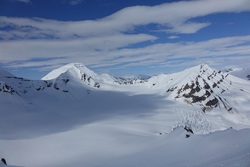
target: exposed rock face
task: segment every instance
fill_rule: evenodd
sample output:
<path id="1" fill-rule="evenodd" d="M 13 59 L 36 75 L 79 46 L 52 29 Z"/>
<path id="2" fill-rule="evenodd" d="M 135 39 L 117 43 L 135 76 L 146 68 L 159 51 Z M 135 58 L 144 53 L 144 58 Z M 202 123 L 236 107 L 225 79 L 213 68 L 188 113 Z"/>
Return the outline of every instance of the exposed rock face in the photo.
<path id="1" fill-rule="evenodd" d="M 12 87 L 8 85 L 4 82 L 0 82 L 0 92 L 8 93 L 12 94 L 16 92 L 15 91 Z"/>
<path id="2" fill-rule="evenodd" d="M 211 68 L 205 64 L 201 64 L 203 65 L 196 66 L 178 73 L 166 75 L 166 74 L 155 76 L 149 79 L 147 83 L 146 82 L 147 86 L 160 92 L 161 95 L 167 95 L 169 99 L 177 100 L 181 100 L 191 105 L 195 105 L 200 107 L 204 112 L 212 110 L 214 108 L 219 108 L 224 109 L 229 112 L 238 112 L 234 106 L 236 100 L 237 102 L 237 96 L 240 97 L 245 96 L 249 99 L 248 90 L 245 86 L 241 86 L 241 83 L 246 82 L 245 80 L 235 77 L 227 73 L 220 71 L 215 70 Z"/>
<path id="3" fill-rule="evenodd" d="M 249 101 L 250 85 L 249 81 L 235 77 L 227 73 L 215 70 L 204 64 L 187 69 L 181 72 L 167 75 L 163 74 L 149 78 L 117 78 L 110 76 L 107 74 L 103 75 L 99 75 L 90 70 L 80 63 L 72 63 L 54 70 L 41 80 L 30 80 L 14 76 L 8 72 L 0 71 L 0 93 L 20 96 L 25 95 L 33 95 L 37 93 L 44 93 L 53 94 L 62 93 L 64 94 L 73 91 L 78 91 L 82 90 L 88 94 L 93 90 L 113 90 L 118 87 L 122 91 L 128 88 L 133 88 L 130 90 L 135 90 L 139 89 L 141 93 L 153 92 L 159 95 L 165 96 L 170 99 L 183 101 L 190 105 L 199 106 L 204 112 L 209 111 L 215 108 L 219 108 L 224 109 L 229 112 L 237 112 L 239 106 L 235 107 L 238 103 L 237 101 L 243 96 L 243 101 Z M 77 90 L 73 87 L 77 86 Z"/>
<path id="4" fill-rule="evenodd" d="M 121 85 L 126 85 L 141 84 L 146 83 L 150 77 L 148 76 L 144 76 L 140 75 L 142 76 L 138 75 L 140 76 L 123 77 L 114 77 L 116 83 L 120 84 Z"/>
<path id="5" fill-rule="evenodd" d="M 6 158 L 1 158 L 1 162 L 5 165 L 7 165 L 7 163 L 5 159 Z"/>
<path id="6" fill-rule="evenodd" d="M 5 76 L 7 75 L 1 75 L 0 78 L 0 92 L 12 94 L 10 95 L 16 95 L 21 96 L 27 94 L 31 94 L 35 92 L 38 92 L 46 90 L 59 90 L 65 92 L 67 91 L 66 84 L 68 83 L 64 80 L 60 80 L 59 82 L 52 81 L 32 80 L 27 79 L 19 77 L 16 77 L 12 75 Z"/>
<path id="7" fill-rule="evenodd" d="M 221 95 L 227 91 L 232 83 L 228 78 L 227 80 L 228 74 L 220 71 L 216 71 L 211 69 L 211 68 L 206 65 L 200 65 L 200 68 L 196 76 L 194 74 L 192 79 L 189 82 L 182 86 L 177 88 L 177 94 L 176 98 L 184 98 L 186 102 L 190 103 L 191 104 L 198 104 L 203 107 L 202 108 L 204 112 L 212 108 L 217 107 L 221 104 L 222 104 L 224 108 L 228 111 L 231 111 L 233 108 Z"/>

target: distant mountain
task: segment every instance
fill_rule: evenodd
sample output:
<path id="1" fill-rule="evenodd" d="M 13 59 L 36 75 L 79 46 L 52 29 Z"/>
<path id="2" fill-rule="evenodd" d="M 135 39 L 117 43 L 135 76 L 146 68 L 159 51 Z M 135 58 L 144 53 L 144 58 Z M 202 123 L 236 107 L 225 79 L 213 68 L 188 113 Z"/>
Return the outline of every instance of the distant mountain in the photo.
<path id="1" fill-rule="evenodd" d="M 129 76 L 117 77 L 113 77 L 115 78 L 115 82 L 121 84 L 127 85 L 132 84 L 136 84 L 143 83 L 147 82 L 150 77 L 150 76 L 143 75 L 139 75 L 137 76 Z"/>

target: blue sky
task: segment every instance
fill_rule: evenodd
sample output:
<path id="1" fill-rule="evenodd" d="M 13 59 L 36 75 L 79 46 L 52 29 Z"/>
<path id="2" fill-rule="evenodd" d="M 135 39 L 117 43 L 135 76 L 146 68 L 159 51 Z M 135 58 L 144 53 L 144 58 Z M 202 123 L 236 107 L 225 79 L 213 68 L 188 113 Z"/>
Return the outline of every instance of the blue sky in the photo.
<path id="1" fill-rule="evenodd" d="M 97 73 L 106 73 L 118 75 L 125 75 L 170 73 L 182 70 L 189 67 L 203 63 L 207 63 L 212 67 L 220 69 L 231 67 L 248 67 L 250 60 L 250 0 L 191 0 L 185 1 L 163 0 L 43 0 L 0 0 L 0 66 L 19 76 L 34 79 L 39 79 L 53 69 L 72 62 L 81 62 Z"/>

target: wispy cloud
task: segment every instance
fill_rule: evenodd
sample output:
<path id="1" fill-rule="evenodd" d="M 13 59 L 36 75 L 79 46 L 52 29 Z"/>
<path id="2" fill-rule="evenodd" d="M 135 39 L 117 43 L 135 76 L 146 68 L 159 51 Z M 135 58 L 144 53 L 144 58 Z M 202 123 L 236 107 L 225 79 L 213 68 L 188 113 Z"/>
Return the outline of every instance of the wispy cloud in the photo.
<path id="1" fill-rule="evenodd" d="M 58 65 L 64 63 L 79 61 L 87 65 L 100 66 L 126 64 L 126 66 L 145 65 L 153 65 L 160 64 L 164 66 L 172 62 L 177 62 L 181 59 L 191 59 L 196 62 L 210 58 L 217 59 L 223 56 L 225 60 L 232 57 L 250 55 L 250 36 L 241 36 L 237 37 L 221 38 L 206 41 L 196 42 L 163 43 L 155 44 L 146 47 L 130 48 L 131 45 L 146 42 L 155 41 L 157 37 L 147 34 L 135 34 L 136 27 L 151 25 L 160 25 L 154 27 L 154 30 L 165 32 L 167 37 L 171 39 L 177 38 L 181 34 L 190 34 L 195 33 L 213 23 L 207 22 L 201 22 L 194 19 L 218 13 L 234 13 L 250 11 L 250 0 L 195 0 L 193 1 L 185 1 L 170 3 L 166 3 L 155 6 L 136 6 L 123 9 L 109 16 L 96 20 L 70 21 L 62 21 L 39 18 L 32 18 L 0 17 L 0 62 L 11 65 L 15 64 L 15 67 L 46 66 L 46 68 Z M 56 58 L 49 61 L 45 61 L 38 63 L 32 60 L 38 58 L 50 58 L 52 57 Z M 69 2 L 84 2 L 82 1 L 66 1 Z M 65 59 L 55 59 L 63 56 Z M 22 0 L 28 2 L 30 0 Z M 15 63 L 19 61 L 19 65 Z"/>
<path id="2" fill-rule="evenodd" d="M 84 0 L 66 0 L 63 2 L 71 5 L 78 5 L 83 3 L 87 1 Z"/>
<path id="3" fill-rule="evenodd" d="M 223 57 L 223 59 L 231 59 L 232 57 L 245 56 L 250 56 L 250 36 L 244 36 L 240 37 L 233 37 L 221 38 L 210 40 L 198 42 L 169 43 L 157 44 L 143 48 L 131 49 L 125 49 L 113 52 L 112 54 L 123 58 L 123 60 L 119 60 L 122 62 L 133 63 L 129 65 L 140 65 L 141 63 L 144 65 L 156 65 L 160 63 L 162 64 L 178 60 L 188 62 L 188 58 L 191 61 L 198 60 L 202 62 L 204 58 L 205 59 L 212 59 L 216 60 L 218 58 Z M 118 61 L 118 59 L 114 59 L 114 61 Z M 147 64 L 144 64 L 146 60 Z"/>
<path id="4" fill-rule="evenodd" d="M 91 63 L 92 57 L 96 60 L 100 56 L 102 57 L 109 52 L 128 45 L 137 43 L 145 41 L 155 40 L 155 37 L 153 36 L 142 34 L 128 35 L 118 34 L 116 35 L 101 37 L 94 37 L 83 39 L 61 40 L 24 40 L 12 41 L 0 42 L 1 57 L 1 61 L 4 62 L 19 61 L 23 61 L 32 59 L 37 58 L 64 57 L 70 60 L 75 60 L 76 62 L 78 58 L 87 60 L 87 64 Z M 102 53 L 104 55 L 98 55 L 98 53 Z M 67 63 L 68 60 L 65 59 Z"/>
<path id="5" fill-rule="evenodd" d="M 240 36 L 214 39 L 205 41 L 197 42 L 167 43 L 156 44 L 141 48 L 125 48 L 115 49 L 132 42 L 137 43 L 139 38 L 142 40 L 153 40 L 154 38 L 150 36 L 140 35 L 132 35 L 129 39 L 128 36 L 118 36 L 105 39 L 98 38 L 89 40 L 69 40 L 53 41 L 49 40 L 25 41 L 18 41 L 0 42 L 1 60 L 7 64 L 13 65 L 13 62 L 18 61 L 15 67 L 24 67 L 37 66 L 39 69 L 41 65 L 45 65 L 46 69 L 50 66 L 60 65 L 64 63 L 80 61 L 87 65 L 94 67 L 101 67 L 119 65 L 126 67 L 137 66 L 166 66 L 170 64 L 177 66 L 180 66 L 182 61 L 187 66 L 190 64 L 195 64 L 205 62 L 209 62 L 213 65 L 221 65 L 226 61 L 228 61 L 245 58 L 246 62 L 250 62 L 250 36 Z M 31 61 L 34 57 L 41 58 L 55 58 L 52 60 L 39 62 Z M 127 38 L 127 40 L 120 41 L 121 38 Z M 114 42 L 109 42 L 108 40 L 112 40 Z M 105 48 L 111 48 L 108 50 Z"/>
<path id="6" fill-rule="evenodd" d="M 171 35 L 171 36 L 166 37 L 169 39 L 176 39 L 180 37 L 178 36 Z"/>
<path id="7" fill-rule="evenodd" d="M 185 1 L 173 3 L 168 3 L 155 6 L 136 6 L 123 9 L 107 17 L 98 20 L 76 21 L 60 21 L 37 18 L 20 18 L 0 17 L 1 23 L 1 27 L 11 27 L 11 30 L 7 31 L 8 35 L 4 35 L 4 39 L 8 39 L 9 36 L 26 39 L 31 38 L 44 38 L 44 34 L 46 36 L 57 38 L 70 38 L 81 37 L 110 35 L 118 33 L 124 33 L 129 32 L 139 26 L 145 26 L 149 24 L 157 24 L 162 26 L 167 33 L 173 33 L 186 34 L 195 33 L 201 29 L 210 25 L 212 23 L 206 22 L 196 22 L 192 20 L 198 17 L 219 13 L 235 12 L 250 11 L 250 4 L 249 0 L 205 0 L 198 0 L 194 1 Z M 18 35 L 17 31 L 21 32 Z M 29 31 L 25 30 L 29 28 Z M 30 34 L 30 29 L 32 33 Z"/>

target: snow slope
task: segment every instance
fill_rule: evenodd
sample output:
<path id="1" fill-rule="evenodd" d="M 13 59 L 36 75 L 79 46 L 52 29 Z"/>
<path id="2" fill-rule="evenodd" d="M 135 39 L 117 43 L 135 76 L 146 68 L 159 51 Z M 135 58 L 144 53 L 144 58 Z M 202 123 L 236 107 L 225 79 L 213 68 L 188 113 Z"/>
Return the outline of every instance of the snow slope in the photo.
<path id="1" fill-rule="evenodd" d="M 84 166 L 93 167 L 100 167 L 104 166 L 115 167 L 139 167 L 137 166 L 150 167 L 154 166 L 161 167 L 169 166 L 176 167 L 185 167 L 187 166 L 198 167 L 202 166 L 207 167 L 219 167 L 223 166 L 232 167 L 238 166 L 243 167 L 249 167 L 250 163 L 250 130 L 246 129 L 237 131 L 233 130 L 218 131 L 207 135 L 193 135 L 189 138 L 185 138 L 186 132 L 181 128 L 177 128 L 172 132 L 165 135 L 152 135 L 145 133 L 133 131 L 125 126 L 122 126 L 113 122 L 100 122 L 84 126 L 73 130 L 32 139 L 20 140 L 0 140 L 1 144 L 1 155 L 3 152 L 11 164 L 21 164 L 27 167 L 66 167 L 70 166 L 75 167 L 80 167 Z"/>
<path id="2" fill-rule="evenodd" d="M 249 151 L 250 124 L 249 97 L 250 82 L 211 68 L 203 64 L 178 73 L 167 75 L 163 74 L 146 79 L 130 79 L 121 81 L 107 74 L 99 75 L 88 69 L 80 63 L 72 63 L 51 72 L 41 80 L 30 80 L 14 76 L 6 71 L 0 71 L 0 103 L 1 107 L 0 114 L 0 154 L 11 164 L 32 167 L 97 166 L 159 166 L 218 166 L 223 165 L 232 166 L 249 166 Z M 190 128 L 195 133 L 188 138 L 184 127 Z M 225 130 L 231 127 L 236 130 Z"/>
<path id="3" fill-rule="evenodd" d="M 105 119 L 113 116 L 130 115 L 146 115 L 151 114 L 155 116 L 166 113 L 165 121 L 175 122 L 177 118 L 182 118 L 181 125 L 188 124 L 194 128 L 196 133 L 206 133 L 231 127 L 238 129 L 249 127 L 250 123 L 249 100 L 250 102 L 250 82 L 213 69 L 204 64 L 183 71 L 178 73 L 168 75 L 162 74 L 142 81 L 144 82 L 119 83 L 112 77 L 106 74 L 101 76 L 88 69 L 83 65 L 79 63 L 72 63 L 53 71 L 43 78 L 48 80 L 29 80 L 22 78 L 16 77 L 5 71 L 1 72 L 0 79 L 1 86 L 0 97 L 0 102 L 2 105 L 1 115 L 7 118 L 0 123 L 1 125 L 8 124 L 7 120 L 17 122 L 17 127 L 10 125 L 9 129 L 13 129 L 14 133 L 8 133 L 8 130 L 1 128 L 3 138 L 10 138 L 15 135 L 22 138 L 21 132 L 25 132 L 27 137 L 35 130 L 41 130 L 47 133 L 53 133 L 53 130 L 46 129 L 49 126 L 55 126 L 57 131 L 62 131 L 84 123 L 84 124 L 99 119 Z M 174 122 L 164 126 L 169 131 L 175 126 Z M 199 117 L 205 128 L 197 128 L 199 123 L 196 121 Z M 57 116 L 54 118 L 48 118 L 48 115 Z M 207 114 L 201 114 L 203 110 Z M 66 126 L 61 126 L 66 122 Z M 29 123 L 34 125 L 29 127 Z M 47 126 L 42 125 L 45 122 Z M 66 117 L 68 121 L 64 121 Z"/>
<path id="4" fill-rule="evenodd" d="M 230 68 L 226 70 L 225 71 L 235 76 L 248 80 L 250 80 L 250 68 L 239 68 L 235 67 L 237 68 Z"/>

